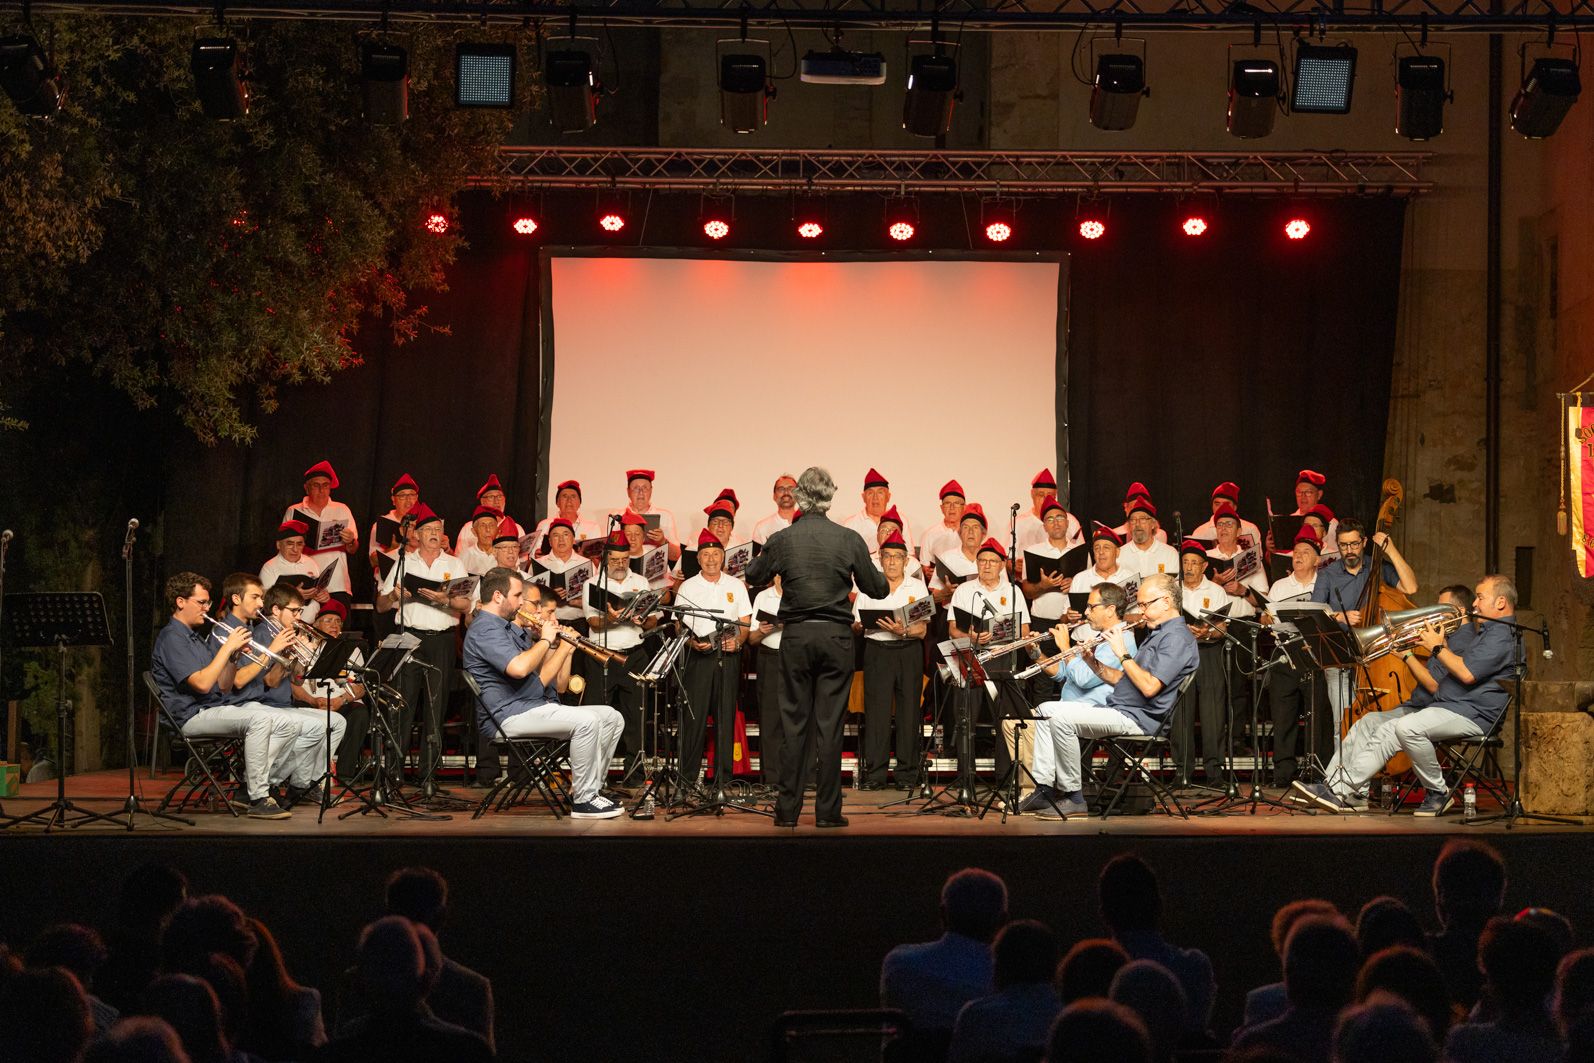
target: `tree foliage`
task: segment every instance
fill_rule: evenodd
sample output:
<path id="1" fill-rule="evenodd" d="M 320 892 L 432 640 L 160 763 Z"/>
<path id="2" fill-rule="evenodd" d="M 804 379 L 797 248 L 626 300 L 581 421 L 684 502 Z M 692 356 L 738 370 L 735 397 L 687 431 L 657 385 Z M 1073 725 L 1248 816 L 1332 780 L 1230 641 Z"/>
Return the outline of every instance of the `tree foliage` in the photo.
<path id="1" fill-rule="evenodd" d="M 227 27 L 243 46 L 252 103 L 250 115 L 234 123 L 208 121 L 199 109 L 188 64 L 192 40 L 206 29 L 189 20 L 76 16 L 35 27 L 67 83 L 68 104 L 53 121 L 37 123 L 0 102 L 0 417 L 19 423 L 5 400 L 64 370 L 92 373 L 131 397 L 139 407 L 167 406 L 205 442 L 253 440 L 253 411 L 270 412 L 283 383 L 323 380 L 360 359 L 352 341 L 358 329 L 385 328 L 398 343 L 426 326 L 426 309 L 411 294 L 443 287 L 443 270 L 459 248 L 456 225 L 443 235 L 426 232 L 419 220 L 430 210 L 451 214 L 450 200 L 474 175 L 489 174 L 511 121 L 507 113 L 456 109 L 452 102 L 452 34 L 432 26 L 402 42 L 410 49 L 410 120 L 399 129 L 367 125 L 360 117 L 357 29 L 346 22 L 261 22 Z"/>

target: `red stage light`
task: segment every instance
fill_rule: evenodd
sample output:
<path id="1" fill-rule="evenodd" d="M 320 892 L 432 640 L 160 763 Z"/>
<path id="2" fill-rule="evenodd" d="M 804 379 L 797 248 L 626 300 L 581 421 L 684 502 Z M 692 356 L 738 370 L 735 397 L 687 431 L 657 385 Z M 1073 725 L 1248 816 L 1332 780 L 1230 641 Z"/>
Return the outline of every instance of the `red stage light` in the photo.
<path id="1" fill-rule="evenodd" d="M 446 215 L 439 213 L 432 213 L 426 218 L 425 225 L 426 230 L 432 233 L 441 235 L 447 232 L 449 225 Z"/>
<path id="2" fill-rule="evenodd" d="M 888 229 L 888 233 L 891 238 L 900 242 L 912 239 L 915 234 L 915 228 L 911 223 L 904 221 L 898 221 L 891 224 Z"/>
<path id="3" fill-rule="evenodd" d="M 1191 216 L 1183 221 L 1182 228 L 1185 235 L 1195 237 L 1203 235 L 1207 230 L 1208 226 L 1205 220 L 1198 216 Z"/>
<path id="4" fill-rule="evenodd" d="M 1095 240 L 1100 238 L 1105 234 L 1106 228 L 1103 222 L 1095 219 L 1088 219 L 1081 222 L 1078 227 L 1079 235 L 1088 240 Z"/>
<path id="5" fill-rule="evenodd" d="M 512 225 L 513 229 L 517 234 L 524 235 L 531 235 L 536 232 L 539 226 L 537 222 L 534 218 L 527 216 L 522 216 L 515 219 Z"/>
<path id="6" fill-rule="evenodd" d="M 997 221 L 986 225 L 985 232 L 988 239 L 998 243 L 1006 241 L 1013 235 L 1013 228 L 1006 222 Z"/>
<path id="7" fill-rule="evenodd" d="M 710 239 L 719 240 L 728 236 L 731 227 L 725 221 L 718 219 L 712 219 L 704 224 L 703 231 Z"/>
<path id="8" fill-rule="evenodd" d="M 606 231 L 612 233 L 620 231 L 625 225 L 625 219 L 618 213 L 611 212 L 602 216 L 599 221 L 600 226 Z"/>
<path id="9" fill-rule="evenodd" d="M 1311 230 L 1311 225 L 1303 218 L 1293 218 L 1285 224 L 1284 231 L 1287 237 L 1292 240 L 1300 240 L 1305 238 Z"/>
<path id="10" fill-rule="evenodd" d="M 814 239 L 823 234 L 823 227 L 817 222 L 809 221 L 800 224 L 797 228 L 797 232 L 800 237 L 807 239 Z"/>

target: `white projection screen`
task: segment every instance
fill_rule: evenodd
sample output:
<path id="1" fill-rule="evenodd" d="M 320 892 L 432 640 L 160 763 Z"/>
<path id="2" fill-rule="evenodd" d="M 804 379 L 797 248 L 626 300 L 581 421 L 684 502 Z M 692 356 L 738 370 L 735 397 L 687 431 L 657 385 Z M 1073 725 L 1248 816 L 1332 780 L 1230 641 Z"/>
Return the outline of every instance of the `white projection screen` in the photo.
<path id="1" fill-rule="evenodd" d="M 553 512 L 552 485 L 572 477 L 584 485 L 583 516 L 596 516 L 625 504 L 625 469 L 655 468 L 654 504 L 674 512 L 684 538 L 705 526 L 704 508 L 727 486 L 740 497 L 739 537 L 773 509 L 770 490 L 777 475 L 817 464 L 828 468 L 839 485 L 831 516 L 839 521 L 861 509 L 862 480 L 871 466 L 883 473 L 917 543 L 923 529 L 939 521 L 938 488 L 953 477 L 986 509 L 993 534 L 1005 540 L 1010 502 L 1027 502 L 1034 472 L 1059 460 L 1057 373 L 1061 359 L 1063 263 L 1056 259 L 945 259 L 941 257 L 728 259 L 550 252 L 544 273 L 543 348 L 544 513 Z"/>

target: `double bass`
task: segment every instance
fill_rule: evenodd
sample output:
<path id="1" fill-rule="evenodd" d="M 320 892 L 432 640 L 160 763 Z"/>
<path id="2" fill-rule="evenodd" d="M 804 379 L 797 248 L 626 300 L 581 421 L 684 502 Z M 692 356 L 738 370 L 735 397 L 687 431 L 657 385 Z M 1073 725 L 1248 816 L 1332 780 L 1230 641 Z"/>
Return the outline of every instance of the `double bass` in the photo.
<path id="1" fill-rule="evenodd" d="M 1355 696 L 1342 717 L 1340 732 L 1342 740 L 1355 723 L 1368 713 L 1392 710 L 1409 699 L 1419 686 L 1397 653 L 1386 652 L 1364 659 L 1361 668 L 1367 685 L 1357 687 Z M 1406 593 L 1385 583 L 1382 572 L 1386 552 L 1381 545 L 1369 541 L 1363 562 L 1369 569 L 1369 578 L 1354 608 L 1361 614 L 1360 626 L 1381 624 L 1388 613 L 1414 608 L 1414 602 Z M 1391 477 L 1383 482 L 1375 531 L 1388 534 L 1395 522 L 1404 499 L 1403 485 Z M 1384 768 L 1389 774 L 1403 774 L 1411 769 L 1410 758 L 1403 751 L 1392 756 Z"/>

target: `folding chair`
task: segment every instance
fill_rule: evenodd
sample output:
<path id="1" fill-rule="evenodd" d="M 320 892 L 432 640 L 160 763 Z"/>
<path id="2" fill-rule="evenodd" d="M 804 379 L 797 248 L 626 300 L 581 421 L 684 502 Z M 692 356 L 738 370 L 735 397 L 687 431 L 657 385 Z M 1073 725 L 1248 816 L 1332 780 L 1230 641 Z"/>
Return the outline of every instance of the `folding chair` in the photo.
<path id="1" fill-rule="evenodd" d="M 157 709 L 157 729 L 164 729 L 186 754 L 182 776 L 170 789 L 156 808 L 155 812 L 184 811 L 192 802 L 196 809 L 206 804 L 218 804 L 235 818 L 239 816 L 237 805 L 220 780 L 227 779 L 236 794 L 243 778 L 242 741 L 239 737 L 188 737 L 164 703 L 151 671 L 145 671 L 141 675 Z M 173 797 L 186 788 L 183 794 L 173 807 Z"/>
<path id="2" fill-rule="evenodd" d="M 1107 754 L 1107 766 L 1098 786 L 1097 805 L 1100 816 L 1104 819 L 1117 811 L 1130 787 L 1137 783 L 1144 785 L 1167 814 L 1189 819 L 1189 813 L 1178 799 L 1172 786 L 1158 779 L 1146 765 L 1146 758 L 1154 756 L 1159 764 L 1165 754 L 1171 759 L 1172 725 L 1178 713 L 1180 701 L 1196 678 L 1193 670 L 1180 684 L 1173 706 L 1155 733 L 1104 737 L 1095 740 Z"/>
<path id="3" fill-rule="evenodd" d="M 1480 792 L 1494 800 L 1504 809 L 1510 802 L 1510 790 L 1499 761 L 1503 743 L 1500 733 L 1506 713 L 1502 713 L 1486 734 L 1465 738 L 1441 740 L 1434 743 L 1448 788 L 1455 794 L 1470 780 Z M 1414 772 L 1408 770 L 1398 784 L 1388 811 L 1391 815 L 1404 806 L 1412 792 L 1420 783 Z"/>
<path id="4" fill-rule="evenodd" d="M 855 1060 L 883 1063 L 945 1057 L 944 1034 L 938 1055 L 915 1050 L 913 1028 L 905 1014 L 898 1009 L 859 1009 L 855 1010 L 787 1011 L 778 1016 L 771 1028 L 771 1059 L 779 1063 L 812 1063 Z"/>
<path id="5" fill-rule="evenodd" d="M 508 752 L 508 761 L 473 813 L 472 819 L 480 818 L 488 809 L 499 812 L 535 793 L 557 818 L 562 818 L 571 803 L 562 772 L 569 755 L 569 739 L 554 737 L 528 737 L 510 738 L 483 704 L 480 686 L 469 673 L 461 671 L 478 712 L 493 723 L 496 734 L 490 741 Z"/>

